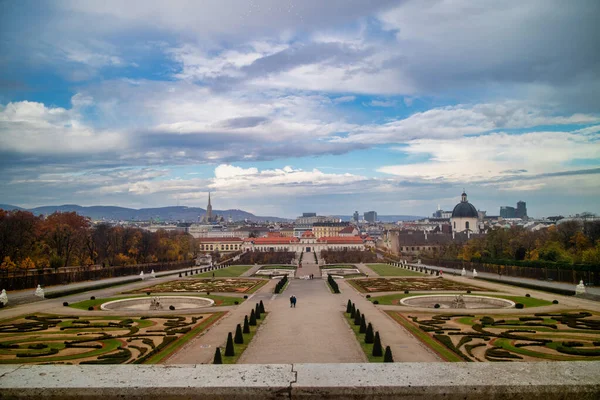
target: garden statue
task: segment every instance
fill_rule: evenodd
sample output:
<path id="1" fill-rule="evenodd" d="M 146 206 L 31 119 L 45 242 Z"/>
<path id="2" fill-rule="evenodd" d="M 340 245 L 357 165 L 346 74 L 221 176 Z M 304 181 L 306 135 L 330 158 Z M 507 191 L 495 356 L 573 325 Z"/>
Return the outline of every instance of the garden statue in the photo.
<path id="1" fill-rule="evenodd" d="M 463 267 L 461 274 L 461 276 L 466 276 L 467 273 L 465 268 Z"/>
<path id="2" fill-rule="evenodd" d="M 141 271 L 140 275 L 139 275 L 141 279 L 141 280 L 145 280 L 144 273 L 145 272 Z"/>
<path id="3" fill-rule="evenodd" d="M 160 310 L 163 308 L 160 302 L 160 298 L 158 297 L 154 297 L 151 299 L 151 303 L 149 309 L 152 310 Z"/>
<path id="4" fill-rule="evenodd" d="M 154 270 L 151 271 L 151 276 L 152 278 L 156 278 L 156 275 Z"/>
<path id="5" fill-rule="evenodd" d="M 0 294 L 0 303 L 3 303 L 1 304 L 6 305 L 8 302 L 8 297 L 5 289 L 2 289 L 2 292 Z"/>
<path id="6" fill-rule="evenodd" d="M 580 280 L 579 284 L 576 287 L 576 291 L 575 289 L 576 295 L 585 294 L 586 292 L 585 286 L 583 280 Z"/>
<path id="7" fill-rule="evenodd" d="M 476 278 L 477 276 L 477 272 L 474 268 L 473 270 L 473 278 Z"/>
<path id="8" fill-rule="evenodd" d="M 45 295 L 44 290 L 40 287 L 42 286 L 38 284 L 38 285 L 35 291 L 35 296 L 40 297 L 42 299 L 44 299 Z"/>
<path id="9" fill-rule="evenodd" d="M 466 306 L 462 295 L 457 295 L 453 301 L 452 302 L 451 308 L 466 308 Z"/>

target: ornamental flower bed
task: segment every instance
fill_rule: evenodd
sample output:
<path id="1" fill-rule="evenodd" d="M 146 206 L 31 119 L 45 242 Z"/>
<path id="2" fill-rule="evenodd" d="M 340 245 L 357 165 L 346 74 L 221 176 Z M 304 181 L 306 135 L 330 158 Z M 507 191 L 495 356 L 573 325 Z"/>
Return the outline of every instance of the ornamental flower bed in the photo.
<path id="1" fill-rule="evenodd" d="M 126 317 L 110 316 L 69 316 L 31 315 L 0 323 L 0 364 L 92 364 L 155 363 L 177 350 L 188 340 L 197 335 L 221 317 L 223 313 L 212 314 Z"/>
<path id="2" fill-rule="evenodd" d="M 388 312 L 394 319 L 449 361 L 473 361 L 477 362 L 502 361 L 565 361 L 600 360 L 600 315 L 586 312 L 537 313 L 532 315 L 514 314 L 495 314 L 491 315 L 469 314 L 467 309 L 465 313 L 448 315 L 416 314 L 404 315 L 397 312 Z"/>
<path id="3" fill-rule="evenodd" d="M 196 292 L 220 292 L 243 293 L 251 291 L 254 287 L 263 283 L 263 280 L 254 279 L 232 278 L 227 278 L 223 279 L 191 279 L 177 280 L 163 283 L 129 292 L 127 293 L 144 293 L 148 291 L 155 293 Z"/>
<path id="4" fill-rule="evenodd" d="M 350 281 L 360 292 L 375 292 L 398 291 L 454 291 L 479 290 L 492 291 L 489 289 L 485 289 L 475 286 L 461 283 L 446 279 L 434 278 L 370 278 L 366 279 L 358 279 Z"/>

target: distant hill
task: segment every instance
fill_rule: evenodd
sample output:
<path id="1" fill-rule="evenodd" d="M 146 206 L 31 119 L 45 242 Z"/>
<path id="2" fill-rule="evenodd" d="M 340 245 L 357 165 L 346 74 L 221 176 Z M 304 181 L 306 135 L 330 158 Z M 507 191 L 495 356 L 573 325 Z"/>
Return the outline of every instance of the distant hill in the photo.
<path id="1" fill-rule="evenodd" d="M 11 205 L 1 204 L 0 205 L 0 209 L 2 209 L 7 211 L 18 210 L 23 210 L 23 208 Z"/>
<path id="2" fill-rule="evenodd" d="M 199 218 L 205 216 L 206 210 L 202 208 L 179 206 L 137 209 L 109 206 L 93 206 L 87 207 L 76 205 L 44 206 L 29 209 L 25 209 L 10 205 L 0 205 L 0 209 L 10 210 L 17 209 L 26 210 L 38 215 L 42 214 L 47 215 L 56 212 L 77 212 L 78 214 L 86 216 L 94 220 L 127 220 L 146 221 L 150 220 L 171 221 L 197 222 Z M 220 215 L 227 219 L 230 217 L 235 221 L 240 221 L 246 219 L 253 221 L 262 221 L 285 222 L 287 219 L 275 217 L 261 216 L 257 216 L 251 213 L 237 209 L 232 209 L 228 210 L 213 210 L 213 214 Z"/>
<path id="3" fill-rule="evenodd" d="M 417 220 L 425 218 L 421 216 L 407 215 L 378 215 L 377 217 L 378 221 L 383 222 L 387 222 L 408 221 L 412 221 Z M 344 221 L 351 221 L 354 216 L 338 215 L 333 216 L 333 217 L 342 219 Z M 360 219 L 364 216 L 360 215 Z"/>

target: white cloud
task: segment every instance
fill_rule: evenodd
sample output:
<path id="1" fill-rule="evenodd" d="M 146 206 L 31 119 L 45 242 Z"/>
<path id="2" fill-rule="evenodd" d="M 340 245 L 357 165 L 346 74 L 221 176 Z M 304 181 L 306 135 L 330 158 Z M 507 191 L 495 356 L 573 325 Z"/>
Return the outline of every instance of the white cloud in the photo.
<path id="1" fill-rule="evenodd" d="M 24 101 L 20 102 L 8 103 L 5 107 L 0 106 L 0 147 L 7 151 L 30 154 L 65 154 L 72 153 L 81 154 L 113 151 L 126 143 L 126 139 L 119 132 L 109 131 L 97 131 L 83 123 L 76 109 L 69 110 L 58 107 L 47 107 L 42 103 Z M 87 102 L 79 97 L 76 103 L 78 107 Z"/>
<path id="2" fill-rule="evenodd" d="M 586 167 L 600 166 L 600 146 L 597 139 L 566 132 L 533 132 L 516 135 L 497 133 L 474 137 L 465 137 L 457 139 L 421 139 L 412 141 L 400 150 L 409 154 L 429 157 L 429 161 L 413 164 L 383 166 L 377 171 L 400 177 L 430 181 L 459 183 L 464 182 L 489 182 L 515 176 L 524 177 L 581 169 L 574 166 L 578 162 L 586 162 Z M 527 187 L 532 187 L 530 182 Z"/>
<path id="3" fill-rule="evenodd" d="M 331 138 L 332 143 L 401 143 L 419 138 L 453 138 L 484 133 L 495 129 L 526 128 L 545 125 L 578 124 L 588 124 L 600 121 L 600 117 L 594 115 L 576 114 L 569 116 L 558 116 L 552 115 L 552 110 L 546 110 L 534 107 L 522 102 L 495 103 L 470 105 L 461 105 L 436 108 L 413 114 L 405 119 L 397 120 L 380 125 L 374 125 L 358 126 L 350 130 L 347 136 L 339 136 Z"/>
<path id="4" fill-rule="evenodd" d="M 377 107 L 394 107 L 397 105 L 396 101 L 390 100 L 372 100 L 369 104 L 370 106 Z"/>

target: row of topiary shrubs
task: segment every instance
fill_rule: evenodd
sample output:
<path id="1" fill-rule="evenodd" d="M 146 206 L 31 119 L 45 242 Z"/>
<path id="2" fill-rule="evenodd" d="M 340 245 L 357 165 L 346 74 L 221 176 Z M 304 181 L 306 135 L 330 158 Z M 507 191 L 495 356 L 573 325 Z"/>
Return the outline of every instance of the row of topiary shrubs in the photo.
<path id="1" fill-rule="evenodd" d="M 287 275 L 284 275 L 277 284 L 274 290 L 275 295 L 276 294 L 279 294 L 283 289 L 287 283 L 288 279 Z"/>
<path id="2" fill-rule="evenodd" d="M 340 292 L 339 287 L 337 283 L 334 279 L 331 274 L 328 274 L 328 276 L 327 281 L 334 293 L 339 294 Z"/>
<path id="3" fill-rule="evenodd" d="M 244 316 L 243 329 L 241 324 L 237 324 L 235 333 L 235 337 L 230 331 L 228 334 L 224 355 L 230 357 L 235 355 L 235 351 L 234 344 L 244 344 L 244 339 L 243 334 L 250 334 L 250 326 L 257 326 L 257 320 L 260 320 L 265 312 L 264 304 L 261 300 L 250 313 L 250 317 Z M 213 364 L 223 364 L 220 347 L 216 347 Z"/>
<path id="4" fill-rule="evenodd" d="M 384 353 L 380 338 L 379 332 L 374 333 L 374 329 L 371 323 L 367 323 L 365 316 L 360 311 L 351 300 L 348 300 L 346 310 L 346 312 L 353 321 L 354 325 L 359 326 L 359 333 L 365 333 L 364 344 L 373 344 L 372 352 L 372 356 L 377 357 L 385 356 L 383 362 L 394 362 L 390 346 L 387 346 Z"/>

